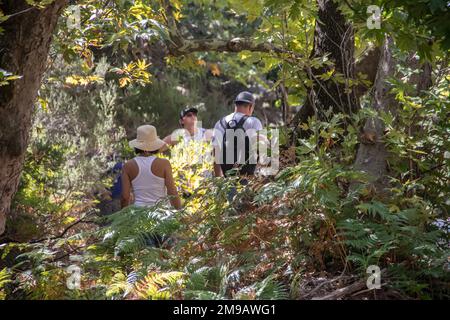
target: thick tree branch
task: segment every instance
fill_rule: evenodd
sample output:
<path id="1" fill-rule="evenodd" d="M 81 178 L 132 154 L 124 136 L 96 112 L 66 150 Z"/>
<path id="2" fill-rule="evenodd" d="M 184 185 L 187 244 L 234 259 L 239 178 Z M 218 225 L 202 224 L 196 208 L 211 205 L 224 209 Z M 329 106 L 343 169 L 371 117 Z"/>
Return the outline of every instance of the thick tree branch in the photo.
<path id="1" fill-rule="evenodd" d="M 217 52 L 240 52 L 246 50 L 254 52 L 262 52 L 282 54 L 284 53 L 299 57 L 299 55 L 293 52 L 288 51 L 268 43 L 255 43 L 252 39 L 244 38 L 236 38 L 228 40 L 206 39 L 183 40 L 181 46 L 174 46 L 173 44 L 168 46 L 170 54 L 174 56 L 178 56 L 195 52 L 208 52 L 212 51 Z"/>
<path id="2" fill-rule="evenodd" d="M 175 56 L 179 56 L 196 52 L 240 52 L 246 50 L 254 52 L 261 52 L 281 54 L 286 54 L 294 58 L 299 58 L 302 56 L 297 53 L 283 49 L 267 42 L 259 43 L 255 43 L 254 39 L 236 37 L 232 39 L 222 40 L 216 38 L 208 39 L 186 39 L 182 36 L 178 26 L 178 24 L 174 16 L 174 7 L 169 0 L 163 0 L 162 3 L 164 7 L 167 26 L 170 39 L 165 42 L 170 55 Z"/>

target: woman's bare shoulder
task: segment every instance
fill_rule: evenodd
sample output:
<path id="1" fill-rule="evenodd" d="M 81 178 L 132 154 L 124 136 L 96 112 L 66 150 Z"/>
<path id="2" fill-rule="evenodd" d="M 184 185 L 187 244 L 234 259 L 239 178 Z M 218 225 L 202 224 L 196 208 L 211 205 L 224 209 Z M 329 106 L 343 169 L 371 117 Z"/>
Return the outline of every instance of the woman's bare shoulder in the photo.
<path id="1" fill-rule="evenodd" d="M 164 158 L 157 158 L 153 161 L 155 161 L 157 165 L 161 166 L 166 167 L 170 166 L 170 161 L 168 159 Z"/>
<path id="2" fill-rule="evenodd" d="M 133 159 L 129 159 L 131 160 L 126 161 L 124 165 L 123 164 L 123 169 L 121 170 L 126 171 L 127 171 L 136 167 L 137 165 L 135 160 Z"/>

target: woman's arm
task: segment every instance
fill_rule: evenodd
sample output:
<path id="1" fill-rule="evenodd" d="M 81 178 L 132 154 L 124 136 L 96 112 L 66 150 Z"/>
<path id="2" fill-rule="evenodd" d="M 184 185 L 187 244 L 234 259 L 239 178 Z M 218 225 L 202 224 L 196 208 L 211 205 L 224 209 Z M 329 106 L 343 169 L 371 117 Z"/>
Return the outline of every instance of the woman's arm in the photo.
<path id="1" fill-rule="evenodd" d="M 213 148 L 212 153 L 213 162 L 213 166 L 214 176 L 217 177 L 222 177 L 224 176 L 221 168 L 221 165 L 216 163 L 216 153 L 217 149 L 215 148 Z"/>
<path id="2" fill-rule="evenodd" d="M 220 164 L 214 163 L 214 173 L 215 177 L 223 177 L 223 174 Z"/>
<path id="3" fill-rule="evenodd" d="M 172 206 L 177 209 L 182 209 L 181 200 L 179 196 L 175 185 L 171 167 L 170 163 L 167 159 L 166 161 L 165 170 L 165 183 L 167 190 L 167 194 L 169 195 Z"/>
<path id="4" fill-rule="evenodd" d="M 173 146 L 175 143 L 172 141 L 171 136 L 172 135 L 170 135 L 166 136 L 163 140 L 166 144 L 161 148 L 160 148 L 159 152 L 164 152 L 168 150 L 169 150 L 169 146 Z"/>

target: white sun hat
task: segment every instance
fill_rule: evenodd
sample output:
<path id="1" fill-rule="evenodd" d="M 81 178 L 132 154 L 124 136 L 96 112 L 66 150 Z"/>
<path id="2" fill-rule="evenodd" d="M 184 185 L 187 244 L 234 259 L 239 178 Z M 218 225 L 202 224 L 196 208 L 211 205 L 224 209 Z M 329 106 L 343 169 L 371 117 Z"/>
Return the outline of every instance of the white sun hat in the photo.
<path id="1" fill-rule="evenodd" d="M 143 151 L 155 151 L 163 147 L 166 143 L 157 137 L 157 132 L 155 127 L 151 125 L 142 125 L 137 128 L 137 138 L 129 142 L 129 144 L 131 147 L 139 149 Z"/>

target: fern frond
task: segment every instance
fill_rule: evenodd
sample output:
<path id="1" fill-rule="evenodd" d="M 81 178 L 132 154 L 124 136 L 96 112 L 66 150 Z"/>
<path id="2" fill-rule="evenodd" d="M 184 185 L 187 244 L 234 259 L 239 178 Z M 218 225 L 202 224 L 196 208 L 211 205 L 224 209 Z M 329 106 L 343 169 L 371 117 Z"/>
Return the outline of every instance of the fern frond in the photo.
<path id="1" fill-rule="evenodd" d="M 8 268 L 5 268 L 0 271 L 0 300 L 4 300 L 6 298 L 6 294 L 3 289 L 4 287 L 7 283 L 11 282 L 10 275 L 10 274 L 7 269 Z"/>
<path id="2" fill-rule="evenodd" d="M 287 299 L 288 297 L 287 291 L 285 287 L 280 283 L 275 280 L 275 275 L 270 275 L 260 282 L 255 284 L 256 294 L 256 299 L 267 300 L 276 300 Z"/>
<path id="3" fill-rule="evenodd" d="M 166 299 L 170 299 L 172 296 L 171 288 L 175 286 L 178 282 L 183 279 L 185 273 L 181 272 L 171 271 L 173 272 L 166 272 L 162 273 L 152 272 L 146 276 L 143 280 L 139 281 L 135 286 L 135 292 L 140 298 L 145 299 L 157 300 Z"/>
<path id="4" fill-rule="evenodd" d="M 149 245 L 153 237 L 172 234 L 179 229 L 180 225 L 179 217 L 170 209 L 168 209 L 164 203 L 159 203 L 154 206 L 142 208 L 133 206 L 126 208 L 108 217 L 110 225 L 102 229 L 100 233 L 103 237 L 103 242 L 110 245 L 114 248 L 115 256 L 122 254 L 135 253 L 141 251 Z"/>

